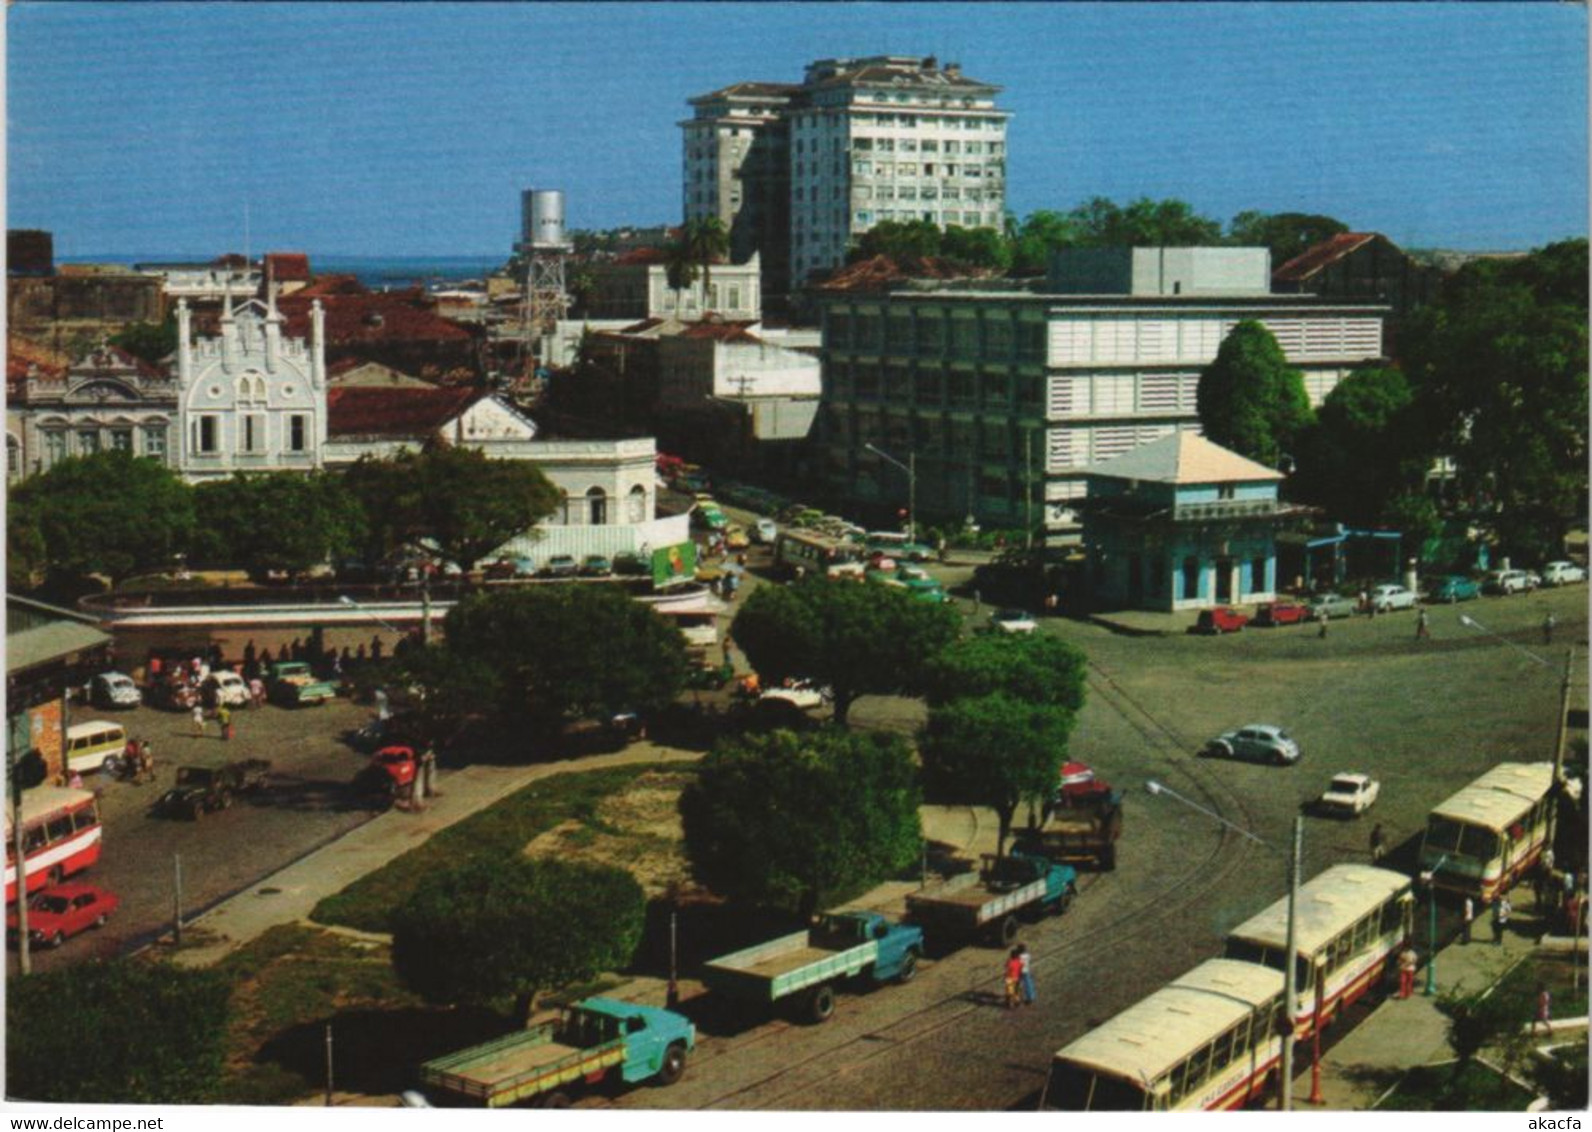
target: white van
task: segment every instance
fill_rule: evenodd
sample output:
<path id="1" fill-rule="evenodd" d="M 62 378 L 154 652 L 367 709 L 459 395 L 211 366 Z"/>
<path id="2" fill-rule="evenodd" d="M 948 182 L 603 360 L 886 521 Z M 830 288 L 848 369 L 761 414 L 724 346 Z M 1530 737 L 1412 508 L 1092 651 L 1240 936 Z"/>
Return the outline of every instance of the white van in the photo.
<path id="1" fill-rule="evenodd" d="M 119 764 L 128 740 L 123 724 L 96 720 L 73 725 L 68 728 L 66 764 L 69 771 L 88 772 L 103 769 L 112 769 Z"/>

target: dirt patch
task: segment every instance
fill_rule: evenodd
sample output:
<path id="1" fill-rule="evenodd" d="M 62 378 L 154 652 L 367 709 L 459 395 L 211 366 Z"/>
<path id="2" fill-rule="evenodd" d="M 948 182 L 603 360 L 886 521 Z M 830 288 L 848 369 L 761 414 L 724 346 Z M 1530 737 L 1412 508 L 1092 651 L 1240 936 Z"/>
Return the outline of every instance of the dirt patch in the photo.
<path id="1" fill-rule="evenodd" d="M 678 811 L 678 798 L 690 775 L 652 771 L 638 776 L 628 788 L 600 799 L 589 814 L 564 821 L 532 840 L 524 850 L 528 857 L 560 857 L 626 868 L 635 876 L 649 898 L 661 896 L 673 886 L 686 886 L 690 878 L 690 868 L 683 849 L 683 833 Z"/>

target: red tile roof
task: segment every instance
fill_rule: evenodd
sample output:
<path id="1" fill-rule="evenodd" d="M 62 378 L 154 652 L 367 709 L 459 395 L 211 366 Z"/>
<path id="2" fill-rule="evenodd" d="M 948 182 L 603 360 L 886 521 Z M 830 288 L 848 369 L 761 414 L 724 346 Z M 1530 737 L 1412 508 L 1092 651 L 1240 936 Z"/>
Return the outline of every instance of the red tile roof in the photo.
<path id="1" fill-rule="evenodd" d="M 354 274 L 329 274 L 316 277 L 306 287 L 294 292 L 293 298 L 318 297 L 328 295 L 357 294 L 366 294 L 370 293 Z"/>
<path id="2" fill-rule="evenodd" d="M 289 337 L 309 338 L 311 304 L 318 298 L 324 308 L 327 344 L 339 346 L 401 342 L 468 342 L 473 337 L 468 329 L 417 304 L 418 292 L 309 295 L 308 288 L 278 299 L 278 307 L 285 319 L 284 334 Z"/>
<path id="3" fill-rule="evenodd" d="M 47 376 L 62 376 L 70 365 L 70 361 L 66 356 L 12 333 L 8 337 L 6 363 L 6 375 L 8 384 L 26 377 L 30 369 L 35 367 L 40 374 Z"/>
<path id="4" fill-rule="evenodd" d="M 868 291 L 883 290 L 912 279 L 934 279 L 939 280 L 988 278 L 994 274 L 990 269 L 968 268 L 939 257 L 906 257 L 899 260 L 886 255 L 879 255 L 840 268 L 826 281 L 816 286 L 822 291 Z"/>
<path id="5" fill-rule="evenodd" d="M 1377 233 L 1342 233 L 1309 248 L 1273 271 L 1273 280 L 1280 282 L 1297 282 L 1307 278 L 1377 238 Z"/>
<path id="6" fill-rule="evenodd" d="M 632 250 L 616 256 L 612 262 L 618 265 L 663 265 L 667 260 L 667 254 L 663 249 L 647 247 Z"/>
<path id="7" fill-rule="evenodd" d="M 327 389 L 328 435 L 332 437 L 356 437 L 363 436 L 425 440 L 485 395 L 481 390 L 464 387 L 437 387 L 433 388 L 362 386 L 334 386 Z"/>
<path id="8" fill-rule="evenodd" d="M 268 277 L 273 278 L 278 282 L 301 281 L 309 281 L 311 277 L 309 258 L 306 253 L 268 253 L 265 257 L 265 264 Z"/>
<path id="9" fill-rule="evenodd" d="M 733 341 L 760 341 L 749 329 L 754 322 L 725 322 L 705 320 L 687 325 L 680 333 L 679 337 L 693 339 L 710 339 L 728 342 Z"/>

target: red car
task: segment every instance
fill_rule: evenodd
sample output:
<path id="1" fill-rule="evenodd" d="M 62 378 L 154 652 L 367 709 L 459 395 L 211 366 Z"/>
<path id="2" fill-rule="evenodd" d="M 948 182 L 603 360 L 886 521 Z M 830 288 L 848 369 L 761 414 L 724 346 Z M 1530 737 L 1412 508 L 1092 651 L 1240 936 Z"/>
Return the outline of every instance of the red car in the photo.
<path id="1" fill-rule="evenodd" d="M 1196 632 L 1213 635 L 1241 631 L 1249 621 L 1248 616 L 1230 607 L 1218 607 L 1200 612 L 1195 628 Z"/>
<path id="2" fill-rule="evenodd" d="M 1091 767 L 1080 762 L 1070 761 L 1063 765 L 1060 771 L 1058 788 L 1056 798 L 1058 804 L 1066 805 L 1093 797 L 1098 794 L 1108 794 L 1111 790 L 1110 785 L 1098 777 Z"/>
<path id="3" fill-rule="evenodd" d="M 87 929 L 103 927 L 119 904 L 119 898 L 110 892 L 88 884 L 69 883 L 40 890 L 28 902 L 28 932 L 31 944 L 36 947 L 60 947 L 66 939 Z M 18 913 L 13 910 L 7 914 L 7 940 L 15 943 L 18 930 Z"/>
<path id="4" fill-rule="evenodd" d="M 394 790 L 408 786 L 414 782 L 417 772 L 416 757 L 412 747 L 395 745 L 381 748 L 372 757 L 367 773 L 373 781 L 381 783 Z"/>
<path id="5" fill-rule="evenodd" d="M 1256 627 L 1270 627 L 1306 622 L 1310 617 L 1310 611 L 1306 606 L 1292 601 L 1279 601 L 1261 605 L 1252 622 Z"/>

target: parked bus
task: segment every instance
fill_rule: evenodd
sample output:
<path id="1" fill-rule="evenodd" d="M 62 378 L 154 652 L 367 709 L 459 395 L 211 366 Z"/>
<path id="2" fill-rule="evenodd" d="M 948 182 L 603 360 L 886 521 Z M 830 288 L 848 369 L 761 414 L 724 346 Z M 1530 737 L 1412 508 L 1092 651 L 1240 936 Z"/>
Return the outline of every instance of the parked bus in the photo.
<path id="1" fill-rule="evenodd" d="M 1554 802 L 1552 764 L 1546 762 L 1529 764 L 1502 762 L 1431 810 L 1419 855 L 1420 869 L 1432 872 L 1434 885 L 1488 902 L 1507 889 L 1540 859 L 1546 841 L 1549 812 Z"/>
<path id="2" fill-rule="evenodd" d="M 794 576 L 799 570 L 808 575 L 821 574 L 825 576 L 861 578 L 865 572 L 859 549 L 850 541 L 806 530 L 789 529 L 780 532 L 776 541 L 774 559 L 776 567 L 787 576 Z"/>
<path id="3" fill-rule="evenodd" d="M 95 795 L 88 791 L 52 786 L 41 786 L 24 792 L 21 807 L 25 862 L 26 891 L 30 893 L 90 867 L 100 858 L 102 832 Z M 17 873 L 11 807 L 5 808 L 5 898 L 8 905 L 17 897 Z"/>
<path id="4" fill-rule="evenodd" d="M 1284 976 L 1276 969 L 1230 959 L 1209 960 L 1069 1044 L 1055 1054 L 1041 1107 L 1080 1112 L 1227 1110 L 1260 1100 L 1272 1086 L 1281 1053 L 1280 1021 L 1283 1011 Z"/>
<path id="5" fill-rule="evenodd" d="M 1388 962 L 1411 932 L 1414 901 L 1411 878 L 1401 873 L 1356 863 L 1333 866 L 1300 887 L 1296 907 L 1296 1034 L 1307 1038 L 1343 1006 L 1350 1004 L 1379 982 Z M 1226 957 L 1284 970 L 1289 905 L 1285 897 L 1233 930 L 1227 938 Z"/>

